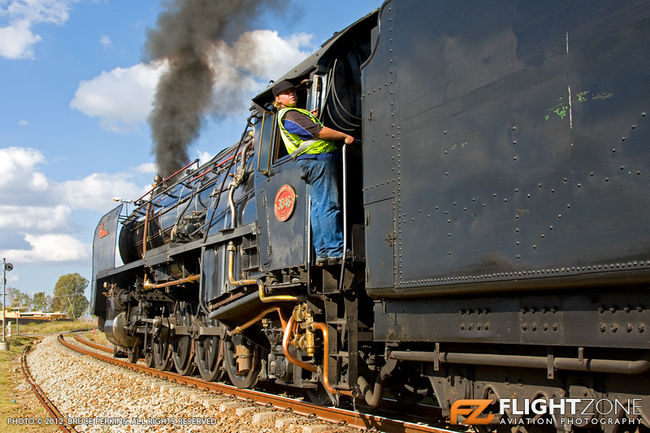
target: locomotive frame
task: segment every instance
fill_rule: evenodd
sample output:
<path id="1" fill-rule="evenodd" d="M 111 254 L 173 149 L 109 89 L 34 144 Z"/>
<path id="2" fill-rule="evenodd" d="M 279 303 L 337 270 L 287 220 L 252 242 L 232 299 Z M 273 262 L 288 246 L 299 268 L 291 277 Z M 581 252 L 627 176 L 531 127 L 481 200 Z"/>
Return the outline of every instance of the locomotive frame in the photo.
<path id="1" fill-rule="evenodd" d="M 650 59 L 642 39 L 650 30 L 650 6 L 644 0 L 626 3 L 556 1 L 542 5 L 505 1 L 495 4 L 391 1 L 337 34 L 310 57 L 281 78 L 297 83 L 300 106 L 320 110 L 323 123 L 363 139 L 343 150 L 344 231 L 348 255 L 341 266 L 314 267 L 309 228 L 309 200 L 305 186 L 278 135 L 270 87 L 256 96 L 241 140 L 199 168 L 185 167 L 139 200 L 135 211 L 123 218 L 121 205 L 103 217 L 96 230 L 93 251 L 93 308 L 109 338 L 135 361 L 142 351 L 150 365 L 190 375 L 196 366 L 205 380 L 217 380 L 227 375 L 234 386 L 251 387 L 260 379 L 306 390 L 315 401 L 338 404 L 343 396 L 377 407 L 387 389 L 405 405 L 432 396 L 448 417 L 453 402 L 464 399 L 604 399 L 641 402 L 634 412 L 619 408 L 612 417 L 629 420 L 637 430 L 650 427 L 650 344 L 647 327 L 650 322 L 650 227 L 646 215 L 650 205 L 645 189 L 650 166 L 647 117 Z M 572 417 L 550 422 L 552 429 L 573 430 Z M 124 265 L 115 266 L 115 245 L 118 240 Z M 602 425 L 604 431 L 624 431 L 628 426 Z M 501 417 L 516 420 L 519 415 L 508 409 Z"/>

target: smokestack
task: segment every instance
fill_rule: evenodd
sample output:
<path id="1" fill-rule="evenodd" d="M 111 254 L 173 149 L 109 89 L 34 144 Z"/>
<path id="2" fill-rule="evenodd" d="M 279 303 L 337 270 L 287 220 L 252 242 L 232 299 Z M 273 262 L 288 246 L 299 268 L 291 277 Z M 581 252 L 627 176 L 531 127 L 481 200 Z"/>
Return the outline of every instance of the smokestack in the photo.
<path id="1" fill-rule="evenodd" d="M 208 50 L 211 45 L 222 39 L 226 33 L 233 38 L 248 30 L 248 24 L 262 11 L 262 6 L 275 7 L 286 4 L 286 0 L 175 0 L 166 2 L 166 9 L 158 16 L 156 28 L 147 31 L 146 49 L 151 59 L 167 59 L 169 66 L 168 72 L 159 80 L 152 112 L 149 118 L 157 167 L 160 175 L 166 177 L 188 163 L 188 146 L 199 134 L 203 115 L 209 107 L 215 74 L 208 59 Z"/>

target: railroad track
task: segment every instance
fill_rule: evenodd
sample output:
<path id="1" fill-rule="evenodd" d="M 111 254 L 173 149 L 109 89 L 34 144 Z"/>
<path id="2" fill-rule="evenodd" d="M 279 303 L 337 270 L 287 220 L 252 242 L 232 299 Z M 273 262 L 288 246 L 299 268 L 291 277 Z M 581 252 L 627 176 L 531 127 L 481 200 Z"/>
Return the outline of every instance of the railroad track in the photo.
<path id="1" fill-rule="evenodd" d="M 38 419 L 40 424 L 41 423 L 52 425 L 57 425 L 61 431 L 68 433 L 76 433 L 77 431 L 73 426 L 68 424 L 65 416 L 63 415 L 35 381 L 30 372 L 28 367 L 26 357 L 32 345 L 26 345 L 21 356 L 21 369 L 25 377 L 38 399 L 52 417 L 44 419 Z"/>
<path id="2" fill-rule="evenodd" d="M 221 395 L 232 396 L 250 403 L 309 418 L 327 422 L 340 426 L 346 426 L 361 430 L 391 433 L 455 433 L 443 427 L 428 425 L 361 412 L 340 408 L 320 406 L 307 402 L 255 390 L 241 389 L 223 383 L 207 382 L 193 376 L 183 376 L 173 372 L 159 370 L 113 358 L 111 349 L 96 344 L 74 335 L 75 340 L 81 344 L 112 354 L 108 355 L 100 354 L 67 341 L 62 334 L 57 338 L 61 344 L 75 351 L 95 358 L 114 365 L 187 386 Z"/>

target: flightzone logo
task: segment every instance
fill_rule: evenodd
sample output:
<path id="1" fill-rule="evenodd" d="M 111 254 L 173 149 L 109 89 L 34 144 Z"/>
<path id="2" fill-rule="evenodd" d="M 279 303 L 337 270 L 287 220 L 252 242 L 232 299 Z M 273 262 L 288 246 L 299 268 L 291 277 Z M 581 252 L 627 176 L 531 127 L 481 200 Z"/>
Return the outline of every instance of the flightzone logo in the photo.
<path id="1" fill-rule="evenodd" d="M 642 412 L 642 399 L 615 400 L 603 399 L 580 399 L 574 398 L 552 399 L 537 398 L 539 399 L 501 399 L 497 400 L 483 399 L 463 399 L 455 401 L 450 408 L 450 424 L 479 425 L 495 424 L 516 425 L 571 425 L 583 427 L 597 425 L 640 425 L 643 419 Z"/>

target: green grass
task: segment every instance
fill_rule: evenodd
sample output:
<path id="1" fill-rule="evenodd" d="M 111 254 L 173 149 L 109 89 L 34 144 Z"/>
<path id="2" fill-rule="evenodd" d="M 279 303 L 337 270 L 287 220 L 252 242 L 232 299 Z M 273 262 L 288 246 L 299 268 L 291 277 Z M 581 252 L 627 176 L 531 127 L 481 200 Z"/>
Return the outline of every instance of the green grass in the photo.
<path id="1" fill-rule="evenodd" d="M 10 345 L 10 351 L 0 351 L 0 430 L 7 433 L 22 432 L 55 432 L 60 431 L 54 426 L 23 425 L 8 424 L 9 418 L 40 419 L 45 420 L 47 414 L 31 390 L 25 391 L 17 389 L 17 384 L 24 378 L 20 368 L 20 357 L 25 346 L 41 338 L 24 336 L 22 334 L 50 334 L 73 330 L 90 329 L 95 326 L 95 322 L 87 322 L 56 321 L 40 323 L 19 324 L 19 336 L 15 336 L 15 327 L 12 323 L 12 337 L 6 338 Z"/>

